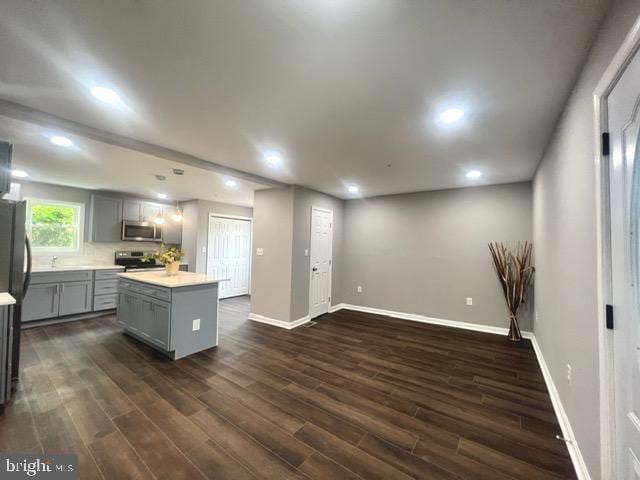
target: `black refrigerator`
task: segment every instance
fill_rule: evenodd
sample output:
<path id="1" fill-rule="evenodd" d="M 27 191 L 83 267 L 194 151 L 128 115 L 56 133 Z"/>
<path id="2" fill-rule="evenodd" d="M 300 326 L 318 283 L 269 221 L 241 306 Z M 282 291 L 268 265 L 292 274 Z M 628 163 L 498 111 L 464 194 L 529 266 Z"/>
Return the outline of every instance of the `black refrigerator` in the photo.
<path id="1" fill-rule="evenodd" d="M 22 201 L 12 201 L 0 199 L 0 292 L 7 292 L 14 297 L 17 303 L 10 308 L 10 316 L 1 337 L 0 349 L 0 408 L 10 399 L 12 387 L 18 379 L 20 351 L 20 342 L 22 303 L 27 290 L 31 272 L 31 255 L 30 246 L 25 232 L 26 202 Z M 7 193 L 0 190 L 0 197 Z"/>
<path id="2" fill-rule="evenodd" d="M 11 312 L 6 330 L 2 336 L 4 340 L 0 350 L 1 354 L 4 358 L 0 362 L 4 367 L 0 374 L 0 379 L 4 388 L 0 388 L 4 394 L 0 400 L 0 405 L 5 404 L 10 398 L 12 385 L 18 380 L 19 369 L 22 302 L 27 289 L 30 276 L 31 262 L 30 247 L 25 233 L 26 201 L 19 202 L 0 200 L 0 292 L 8 292 L 17 302 L 10 310 Z"/>

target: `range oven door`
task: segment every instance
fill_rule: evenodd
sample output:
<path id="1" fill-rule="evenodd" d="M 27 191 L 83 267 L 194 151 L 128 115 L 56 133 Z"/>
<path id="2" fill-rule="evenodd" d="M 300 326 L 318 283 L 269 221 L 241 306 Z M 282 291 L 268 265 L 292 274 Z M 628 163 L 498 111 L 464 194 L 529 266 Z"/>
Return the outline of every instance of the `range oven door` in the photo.
<path id="1" fill-rule="evenodd" d="M 122 241 L 147 241 L 152 242 L 156 241 L 156 225 L 152 222 L 128 221 L 124 220 L 122 224 Z"/>

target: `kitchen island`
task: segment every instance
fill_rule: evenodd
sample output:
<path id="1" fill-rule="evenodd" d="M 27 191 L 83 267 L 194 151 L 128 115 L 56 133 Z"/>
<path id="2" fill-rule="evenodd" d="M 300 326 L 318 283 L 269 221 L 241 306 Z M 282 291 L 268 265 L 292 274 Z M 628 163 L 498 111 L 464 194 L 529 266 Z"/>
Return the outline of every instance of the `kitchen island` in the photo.
<path id="1" fill-rule="evenodd" d="M 218 284 L 225 279 L 197 273 L 182 272 L 170 277 L 163 271 L 148 271 L 146 272 L 124 273 L 119 274 L 119 287 L 117 320 L 126 333 L 162 352 L 175 360 L 218 345 Z"/>

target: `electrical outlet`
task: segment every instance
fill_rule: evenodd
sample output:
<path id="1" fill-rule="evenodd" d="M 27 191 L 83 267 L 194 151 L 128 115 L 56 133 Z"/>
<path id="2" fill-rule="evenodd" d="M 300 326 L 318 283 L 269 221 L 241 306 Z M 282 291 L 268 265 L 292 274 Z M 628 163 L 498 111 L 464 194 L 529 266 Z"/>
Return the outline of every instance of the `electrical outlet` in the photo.
<path id="1" fill-rule="evenodd" d="M 357 293 L 362 293 L 362 286 L 357 286 Z"/>
<path id="2" fill-rule="evenodd" d="M 571 365 L 567 364 L 567 383 L 570 384 L 572 383 L 572 369 Z"/>
<path id="3" fill-rule="evenodd" d="M 467 297 L 466 300 L 466 305 L 468 306 L 472 306 L 473 304 L 473 298 L 471 297 Z"/>
<path id="4" fill-rule="evenodd" d="M 257 248 L 256 251 L 256 255 L 258 256 L 262 256 L 264 255 L 264 251 L 263 248 Z"/>
<path id="5" fill-rule="evenodd" d="M 200 328 L 200 319 L 198 318 L 199 319 L 194 319 L 192 323 L 192 331 L 198 331 Z"/>

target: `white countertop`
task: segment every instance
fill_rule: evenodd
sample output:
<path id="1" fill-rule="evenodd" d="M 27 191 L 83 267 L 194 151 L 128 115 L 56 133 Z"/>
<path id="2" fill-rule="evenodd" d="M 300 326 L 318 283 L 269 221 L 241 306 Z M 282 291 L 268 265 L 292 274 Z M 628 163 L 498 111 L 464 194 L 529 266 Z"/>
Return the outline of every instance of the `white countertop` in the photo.
<path id="1" fill-rule="evenodd" d="M 0 306 L 12 305 L 16 303 L 15 299 L 9 294 L 5 292 L 1 292 L 3 293 L 0 293 Z"/>
<path id="2" fill-rule="evenodd" d="M 110 265 L 95 265 L 93 266 L 87 265 L 85 266 L 58 266 L 54 267 L 48 266 L 38 266 L 32 268 L 32 273 L 57 272 L 80 271 L 93 270 L 124 270 L 124 266 Z"/>
<path id="3" fill-rule="evenodd" d="M 200 273 L 188 272 L 180 272 L 174 276 L 170 276 L 164 271 L 143 271 L 145 272 L 122 273 L 118 274 L 119 277 L 132 280 L 151 284 L 170 288 L 174 288 L 197 285 L 218 283 L 229 279 L 212 276 Z"/>

